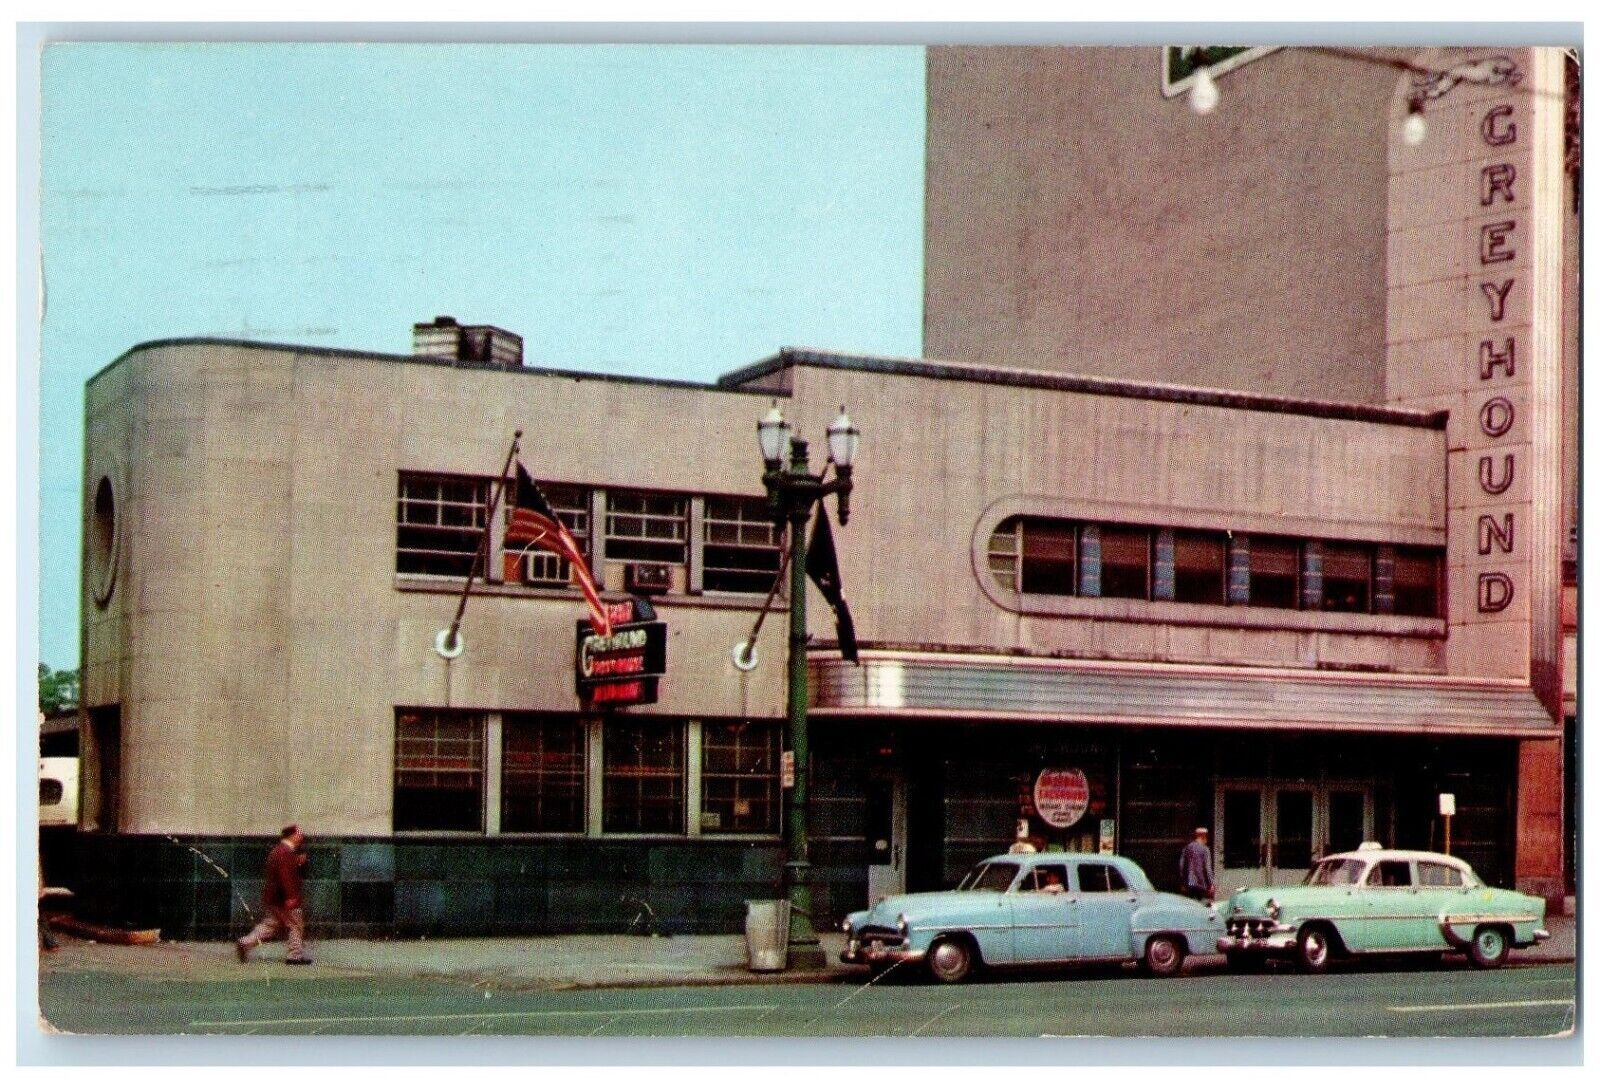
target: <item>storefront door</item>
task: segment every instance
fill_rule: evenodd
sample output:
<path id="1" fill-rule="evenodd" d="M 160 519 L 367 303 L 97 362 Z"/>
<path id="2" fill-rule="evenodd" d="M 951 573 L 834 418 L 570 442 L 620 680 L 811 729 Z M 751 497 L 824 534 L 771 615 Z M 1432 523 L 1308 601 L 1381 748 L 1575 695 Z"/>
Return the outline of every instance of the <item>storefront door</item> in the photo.
<path id="1" fill-rule="evenodd" d="M 1280 783 L 1267 780 L 1219 781 L 1216 802 L 1221 824 L 1215 831 L 1215 855 L 1218 897 L 1225 897 L 1240 888 L 1299 883 L 1317 858 L 1327 853 L 1353 849 L 1371 836 L 1372 816 L 1371 788 L 1361 783 Z"/>
<path id="2" fill-rule="evenodd" d="M 868 905 L 875 905 L 884 898 L 904 893 L 906 886 L 906 872 L 907 788 L 905 774 L 897 771 L 885 771 L 874 775 L 868 780 L 866 802 L 866 839 L 868 851 Z"/>

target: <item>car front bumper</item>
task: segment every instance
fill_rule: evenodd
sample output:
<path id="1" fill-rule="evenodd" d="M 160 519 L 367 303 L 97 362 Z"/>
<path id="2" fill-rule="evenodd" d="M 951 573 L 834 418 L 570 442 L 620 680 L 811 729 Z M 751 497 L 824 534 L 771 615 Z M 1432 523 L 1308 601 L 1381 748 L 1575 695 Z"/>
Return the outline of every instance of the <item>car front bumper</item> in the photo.
<path id="1" fill-rule="evenodd" d="M 879 940 L 864 940 L 852 937 L 848 939 L 840 957 L 841 962 L 848 964 L 865 964 L 871 966 L 920 961 L 926 957 L 926 951 L 912 948 L 903 943 L 890 943 Z"/>
<path id="2" fill-rule="evenodd" d="M 1292 927 L 1275 927 L 1272 931 L 1259 935 L 1223 935 L 1217 938 L 1217 951 L 1222 954 L 1239 953 L 1255 953 L 1273 955 L 1289 953 L 1294 948 L 1298 932 Z"/>

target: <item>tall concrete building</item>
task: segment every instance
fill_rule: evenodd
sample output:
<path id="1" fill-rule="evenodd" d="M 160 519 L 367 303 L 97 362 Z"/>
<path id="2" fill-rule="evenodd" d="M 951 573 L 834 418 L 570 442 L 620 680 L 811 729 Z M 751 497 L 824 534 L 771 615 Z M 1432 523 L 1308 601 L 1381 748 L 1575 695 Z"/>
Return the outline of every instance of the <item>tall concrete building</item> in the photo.
<path id="1" fill-rule="evenodd" d="M 842 660 L 821 596 L 811 594 L 811 853 L 820 923 L 891 891 L 940 887 L 1013 838 L 1020 818 L 1043 843 L 1127 853 L 1167 887 L 1191 827 L 1214 826 L 1222 887 L 1296 878 L 1317 854 L 1374 838 L 1404 846 L 1441 846 L 1440 793 L 1456 796 L 1453 847 L 1491 880 L 1563 892 L 1563 710 L 1561 544 L 1571 511 L 1562 380 L 1574 366 L 1560 52 L 1533 50 L 1407 55 L 1419 67 L 1487 73 L 1428 99 L 1428 141 L 1399 139 L 1412 76 L 1361 62 L 1275 51 L 1222 75 L 1223 106 L 1205 118 L 1163 92 L 1160 50 L 930 50 L 927 359 L 790 348 L 708 384 L 634 380 L 524 366 L 513 333 L 440 319 L 417 325 L 412 356 L 191 338 L 135 346 L 88 383 L 85 477 L 82 899 L 88 910 L 186 935 L 223 936 L 241 925 L 264 843 L 290 819 L 312 832 L 312 925 L 339 934 L 612 931 L 646 920 L 671 932 L 737 929 L 746 899 L 774 894 L 782 866 L 784 670 L 776 616 L 749 671 L 733 660 L 779 578 L 782 542 L 765 511 L 753 423 L 773 404 L 814 439 L 842 402 L 864 432 L 850 523 L 836 534 L 862 649 L 859 664 Z M 583 548 L 606 600 L 646 599 L 665 627 L 666 668 L 654 703 L 598 706 L 578 678 L 574 627 L 585 605 L 559 555 L 505 546 L 500 470 L 515 430 L 524 462 Z M 470 570 L 475 579 L 458 656 L 438 645 Z M 1041 808 L 1036 785 L 1071 783 L 1078 804 Z"/>
<path id="2" fill-rule="evenodd" d="M 1579 273 L 1577 59 L 1557 49 L 1256 49 L 1216 66 L 1221 105 L 1198 116 L 1175 75 L 1183 49 L 930 49 L 924 350 L 926 355 L 1230 389 L 1449 411 L 1450 564 L 1456 571 L 1446 667 L 1451 674 L 1522 678 L 1567 730 L 1566 761 L 1576 752 L 1573 688 L 1575 596 Z M 1521 748 L 1523 883 L 1553 893 L 1563 866 L 1563 753 L 1553 741 Z M 1413 145 L 1404 135 L 1411 112 L 1426 119 L 1426 137 Z"/>

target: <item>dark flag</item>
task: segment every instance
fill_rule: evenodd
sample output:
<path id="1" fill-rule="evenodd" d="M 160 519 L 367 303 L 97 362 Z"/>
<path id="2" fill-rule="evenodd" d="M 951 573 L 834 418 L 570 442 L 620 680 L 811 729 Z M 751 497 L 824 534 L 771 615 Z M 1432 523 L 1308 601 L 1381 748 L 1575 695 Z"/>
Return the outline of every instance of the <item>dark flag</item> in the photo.
<path id="1" fill-rule="evenodd" d="M 847 661 L 858 662 L 858 651 L 853 621 L 843 595 L 835 543 L 823 503 L 819 502 L 816 518 L 806 556 L 806 572 L 833 609 L 836 617 L 837 638 L 842 658 Z"/>
<path id="2" fill-rule="evenodd" d="M 570 563 L 573 576 L 588 603 L 596 633 L 607 637 L 611 632 L 610 622 L 582 549 L 518 459 L 516 463 L 516 483 L 515 500 L 505 538 L 506 549 L 522 551 L 535 546 L 543 547 L 563 557 Z"/>

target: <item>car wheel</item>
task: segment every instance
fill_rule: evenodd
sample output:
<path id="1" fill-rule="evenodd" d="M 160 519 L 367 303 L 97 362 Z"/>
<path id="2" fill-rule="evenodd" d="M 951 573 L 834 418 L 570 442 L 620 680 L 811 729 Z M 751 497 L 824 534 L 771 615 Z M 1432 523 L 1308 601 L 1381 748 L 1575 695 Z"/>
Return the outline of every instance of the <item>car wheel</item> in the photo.
<path id="1" fill-rule="evenodd" d="M 1502 929 L 1485 925 L 1476 930 L 1468 950 L 1470 960 L 1476 967 L 1489 969 L 1499 967 L 1505 963 L 1510 951 L 1510 945 Z"/>
<path id="2" fill-rule="evenodd" d="M 938 982 L 950 984 L 958 983 L 969 977 L 973 964 L 973 955 L 967 943 L 959 938 L 943 937 L 935 941 L 928 953 L 927 960 L 930 973 Z"/>
<path id="3" fill-rule="evenodd" d="M 1143 966 L 1154 977 L 1173 977 L 1181 972 L 1185 957 L 1182 945 L 1176 938 L 1164 935 L 1157 935 L 1150 938 L 1146 945 Z"/>
<path id="4" fill-rule="evenodd" d="M 1324 926 L 1312 924 L 1303 927 L 1298 936 L 1296 947 L 1296 959 L 1299 967 L 1304 973 L 1319 974 L 1326 970 L 1332 957 L 1332 939 L 1328 930 Z"/>
<path id="5" fill-rule="evenodd" d="M 1226 956 L 1228 966 L 1231 971 L 1239 973 L 1252 973 L 1264 969 L 1266 959 L 1264 955 L 1254 952 L 1228 952 Z"/>

